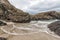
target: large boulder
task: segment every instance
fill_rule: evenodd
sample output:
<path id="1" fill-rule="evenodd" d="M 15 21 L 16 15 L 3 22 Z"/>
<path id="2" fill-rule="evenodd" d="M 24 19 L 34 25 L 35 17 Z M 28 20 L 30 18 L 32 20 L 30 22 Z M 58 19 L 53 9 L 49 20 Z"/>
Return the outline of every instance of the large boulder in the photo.
<path id="1" fill-rule="evenodd" d="M 60 21 L 55 21 L 57 22 L 54 22 L 48 25 L 48 27 L 51 31 L 60 36 Z"/>
<path id="2" fill-rule="evenodd" d="M 60 13 L 55 11 L 47 11 L 49 12 L 44 12 L 33 15 L 31 17 L 32 20 L 51 20 L 56 19 L 60 19 Z"/>
<path id="3" fill-rule="evenodd" d="M 13 21 L 14 22 L 26 23 L 26 22 L 30 22 L 30 16 L 29 13 L 23 12 L 23 11 L 18 9 L 12 5 L 9 2 L 8 0 L 0 0 L 0 5 L 2 6 L 1 9 L 2 12 L 1 13 L 3 17 L 1 18 L 8 21 Z M 3 14 L 2 13 L 3 13 Z"/>

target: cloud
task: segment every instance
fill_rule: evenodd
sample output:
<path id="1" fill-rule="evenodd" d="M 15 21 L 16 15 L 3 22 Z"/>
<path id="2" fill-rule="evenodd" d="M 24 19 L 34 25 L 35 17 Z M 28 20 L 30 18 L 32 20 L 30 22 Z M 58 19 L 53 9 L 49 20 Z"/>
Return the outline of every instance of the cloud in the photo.
<path id="1" fill-rule="evenodd" d="M 9 0 L 9 2 L 17 8 L 30 13 L 34 13 L 33 14 L 45 11 L 54 10 L 59 11 L 60 9 L 60 0 Z"/>

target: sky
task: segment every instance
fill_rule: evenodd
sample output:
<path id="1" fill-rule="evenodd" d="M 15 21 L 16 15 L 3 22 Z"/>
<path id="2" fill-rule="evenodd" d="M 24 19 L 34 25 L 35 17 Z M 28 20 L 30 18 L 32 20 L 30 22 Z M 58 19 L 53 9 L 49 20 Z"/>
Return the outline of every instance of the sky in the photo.
<path id="1" fill-rule="evenodd" d="M 56 11 L 60 11 L 60 0 L 9 0 L 10 3 L 17 8 L 22 10 L 31 14 L 34 14 L 47 11 L 52 11 L 50 10 Z"/>

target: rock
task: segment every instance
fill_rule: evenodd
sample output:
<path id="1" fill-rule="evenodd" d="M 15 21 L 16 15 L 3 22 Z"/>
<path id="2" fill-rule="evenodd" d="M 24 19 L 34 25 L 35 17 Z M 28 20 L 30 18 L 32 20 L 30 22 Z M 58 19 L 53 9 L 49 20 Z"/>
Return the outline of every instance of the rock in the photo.
<path id="1" fill-rule="evenodd" d="M 58 28 L 55 32 L 56 34 L 60 36 L 60 28 Z"/>
<path id="2" fill-rule="evenodd" d="M 6 38 L 0 37 L 0 40 L 8 40 Z"/>
<path id="3" fill-rule="evenodd" d="M 4 11 L 2 15 L 3 15 L 3 18 L 1 18 L 7 21 L 11 21 L 15 22 L 24 23 L 30 22 L 30 17 L 29 13 L 23 12 L 23 11 L 18 9 L 12 5 L 10 4 L 8 0 L 0 0 L 0 5 L 3 7 L 1 9 Z"/>
<path id="4" fill-rule="evenodd" d="M 36 14 L 31 16 L 31 20 L 49 20 L 60 19 L 60 13 L 55 11 L 47 11 L 49 12 L 44 12 Z"/>
<path id="5" fill-rule="evenodd" d="M 8 0 L 0 0 L 0 19 L 13 22 L 22 23 L 28 23 L 32 20 L 47 20 L 60 19 L 60 13 L 55 11 L 51 11 L 39 13 L 34 15 L 30 15 L 30 14 L 18 9 L 11 4 L 10 4 Z"/>
<path id="6" fill-rule="evenodd" d="M 1 2 L 0 4 L 0 19 L 4 18 L 3 17 L 4 12 Z"/>
<path id="7" fill-rule="evenodd" d="M 7 24 L 1 21 L 0 22 L 0 26 L 2 26 L 7 25 Z"/>
<path id="8" fill-rule="evenodd" d="M 48 25 L 48 28 L 53 32 L 60 36 L 60 21 L 55 21 L 57 22 L 54 22 Z"/>
<path id="9" fill-rule="evenodd" d="M 30 21 L 30 15 L 28 13 L 24 14 L 26 13 L 22 14 L 18 13 L 19 14 L 10 14 L 7 16 L 7 20 L 10 20 L 14 22 L 25 23 L 31 22 Z"/>

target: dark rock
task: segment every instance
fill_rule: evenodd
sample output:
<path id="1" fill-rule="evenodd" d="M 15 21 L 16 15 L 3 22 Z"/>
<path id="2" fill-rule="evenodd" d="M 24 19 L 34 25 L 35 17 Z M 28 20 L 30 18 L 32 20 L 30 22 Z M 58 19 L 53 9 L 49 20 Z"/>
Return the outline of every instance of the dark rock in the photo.
<path id="1" fill-rule="evenodd" d="M 3 16 L 4 11 L 1 3 L 0 4 L 0 19 L 4 17 Z"/>
<path id="2" fill-rule="evenodd" d="M 60 36 L 60 28 L 58 28 L 55 32 L 56 34 Z"/>
<path id="3" fill-rule="evenodd" d="M 7 25 L 7 24 L 1 21 L 0 22 L 0 26 L 2 26 Z"/>
<path id="4" fill-rule="evenodd" d="M 60 21 L 55 21 L 57 22 L 54 22 L 48 25 L 48 28 L 53 32 L 60 36 Z"/>
<path id="5" fill-rule="evenodd" d="M 3 19 L 7 21 L 11 21 L 15 22 L 24 23 L 30 22 L 31 18 L 30 20 L 30 16 L 29 13 L 23 12 L 23 11 L 16 8 L 12 5 L 10 4 L 8 0 L 0 0 L 0 4 L 2 7 L 1 8 L 3 12 L 3 14 L 1 13 L 3 16 L 3 18 L 1 15 L 2 19 Z"/>
<path id="6" fill-rule="evenodd" d="M 49 20 L 60 19 L 60 13 L 55 11 L 47 11 L 49 12 L 44 12 L 36 14 L 31 16 L 31 20 Z"/>
<path id="7" fill-rule="evenodd" d="M 0 40 L 8 40 L 6 38 L 0 37 Z"/>

